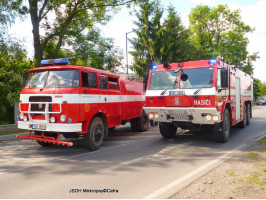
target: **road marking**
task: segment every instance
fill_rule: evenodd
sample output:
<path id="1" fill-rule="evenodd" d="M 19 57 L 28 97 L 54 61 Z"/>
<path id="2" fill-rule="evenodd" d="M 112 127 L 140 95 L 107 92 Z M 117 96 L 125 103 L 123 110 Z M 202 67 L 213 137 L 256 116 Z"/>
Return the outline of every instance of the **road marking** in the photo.
<path id="1" fill-rule="evenodd" d="M 3 174 L 7 173 L 21 170 L 33 167 L 40 166 L 40 165 L 43 166 L 50 164 L 52 162 L 68 158 L 74 158 L 82 156 L 89 155 L 97 153 L 108 150 L 123 146 L 124 146 L 136 143 L 146 141 L 146 140 L 157 139 L 153 137 L 150 137 L 142 140 L 136 140 L 132 142 L 130 142 L 123 144 L 114 146 L 107 148 L 102 148 L 96 151 L 92 151 L 76 155 L 70 156 L 63 156 L 55 159 L 49 160 L 47 160 L 43 162 L 39 163 L 35 163 L 31 166 L 28 166 L 15 169 L 11 170 L 7 170 L 0 172 L 0 175 Z"/>
<path id="2" fill-rule="evenodd" d="M 228 152 L 221 156 L 216 159 L 209 162 L 192 172 L 178 179 L 163 187 L 148 195 L 142 198 L 145 199 L 152 199 L 157 198 L 164 193 L 173 188 L 179 184 L 191 178 L 199 173 L 212 166 L 222 161 L 224 161 L 230 158 L 235 154 L 237 154 L 240 149 L 242 149 L 247 146 L 248 142 L 247 143 L 240 145 L 237 147 Z M 262 134 L 261 132 L 259 137 L 258 135 L 258 137 L 254 139 L 257 140 L 265 135 L 265 131 L 264 130 Z M 177 192 L 176 190 L 175 194 Z"/>
<path id="3" fill-rule="evenodd" d="M 188 174 L 178 179 L 177 179 L 169 184 L 163 187 L 148 195 L 143 198 L 144 199 L 152 199 L 157 198 L 157 197 L 165 192 L 166 192 L 179 184 L 203 171 L 209 167 L 210 167 L 218 163 L 223 160 L 229 159 L 231 154 L 236 153 L 236 151 L 244 147 L 246 145 L 242 145 L 232 151 L 228 152 L 225 154 L 216 159 L 209 162 L 199 168 Z"/>

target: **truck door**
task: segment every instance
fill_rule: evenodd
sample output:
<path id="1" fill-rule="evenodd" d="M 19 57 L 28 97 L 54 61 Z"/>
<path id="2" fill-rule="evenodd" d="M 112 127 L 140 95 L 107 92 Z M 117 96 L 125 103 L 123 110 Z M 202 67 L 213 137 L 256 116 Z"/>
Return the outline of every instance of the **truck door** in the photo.
<path id="1" fill-rule="evenodd" d="M 97 112 L 98 108 L 99 97 L 98 92 L 99 94 L 99 90 L 97 87 L 97 81 L 96 74 L 97 73 L 85 71 L 87 72 L 81 72 L 81 80 L 80 99 L 80 117 L 81 121 L 85 121 L 91 118 L 94 113 Z"/>
<path id="2" fill-rule="evenodd" d="M 116 126 L 121 124 L 122 118 L 122 96 L 118 79 L 117 77 L 113 77 L 109 75 L 108 76 L 108 88 L 110 97 L 109 100 L 109 110 L 110 126 Z"/>
<path id="3" fill-rule="evenodd" d="M 100 74 L 99 72 L 98 76 L 99 82 L 99 86 L 100 92 L 99 97 L 100 97 L 98 105 L 100 106 L 99 111 L 104 113 L 107 118 L 108 124 L 108 128 L 109 126 L 110 120 L 109 116 L 110 114 L 110 95 L 108 90 L 107 79 L 107 75 L 105 74 Z"/>
<path id="4" fill-rule="evenodd" d="M 236 77 L 236 121 L 239 121 L 241 119 L 240 116 L 240 110 L 241 108 L 240 109 L 241 103 L 241 97 L 240 99 L 241 95 L 240 80 L 241 79 Z"/>

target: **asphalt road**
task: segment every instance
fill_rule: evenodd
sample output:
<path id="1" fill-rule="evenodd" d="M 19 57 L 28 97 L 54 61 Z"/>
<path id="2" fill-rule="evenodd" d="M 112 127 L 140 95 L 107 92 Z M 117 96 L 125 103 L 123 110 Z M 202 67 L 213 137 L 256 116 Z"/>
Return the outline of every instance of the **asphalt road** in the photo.
<path id="1" fill-rule="evenodd" d="M 243 148 L 243 147 L 266 133 L 266 106 L 257 106 L 253 108 L 253 118 L 250 124 L 244 129 L 236 128 L 232 128 L 230 140 L 226 143 L 216 143 L 209 134 L 199 135 L 190 132 L 179 130 L 180 134 L 170 141 L 162 138 L 157 127 L 150 128 L 148 132 L 142 133 L 137 133 L 131 132 L 129 126 L 123 126 L 116 128 L 116 133 L 105 139 L 104 143 L 99 150 L 91 152 L 83 148 L 83 139 L 73 140 L 74 146 L 72 147 L 57 146 L 45 147 L 39 146 L 35 141 L 17 140 L 0 140 L 0 198 L 13 198 L 17 199 L 24 198 L 40 198 L 44 199 L 51 198 L 55 199 L 64 198 L 78 199 L 79 198 L 153 198 L 167 198 L 193 181 L 206 173 Z"/>

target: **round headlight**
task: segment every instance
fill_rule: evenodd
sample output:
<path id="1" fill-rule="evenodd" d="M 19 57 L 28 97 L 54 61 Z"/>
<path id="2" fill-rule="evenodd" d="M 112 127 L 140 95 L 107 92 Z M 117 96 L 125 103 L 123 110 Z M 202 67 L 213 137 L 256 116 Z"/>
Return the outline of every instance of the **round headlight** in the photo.
<path id="1" fill-rule="evenodd" d="M 20 113 L 19 118 L 22 120 L 24 116 L 24 114 L 22 113 Z"/>
<path id="2" fill-rule="evenodd" d="M 55 123 L 55 117 L 51 117 L 50 119 L 51 123 Z"/>
<path id="3" fill-rule="evenodd" d="M 159 118 L 159 114 L 157 113 L 155 113 L 154 116 L 154 118 Z"/>
<path id="4" fill-rule="evenodd" d="M 153 113 L 149 113 L 149 119 L 153 119 L 154 118 L 154 114 Z"/>
<path id="5" fill-rule="evenodd" d="M 216 121 L 220 120 L 219 119 L 219 118 L 216 114 L 214 117 L 213 115 L 213 120 Z"/>
<path id="6" fill-rule="evenodd" d="M 206 118 L 209 122 L 212 118 L 213 117 L 209 114 L 208 115 L 207 113 Z"/>
<path id="7" fill-rule="evenodd" d="M 60 117 L 60 121 L 63 122 L 65 122 L 66 118 L 66 116 L 65 115 L 61 115 Z"/>
<path id="8" fill-rule="evenodd" d="M 25 121 L 27 121 L 27 116 L 24 116 L 23 119 Z"/>

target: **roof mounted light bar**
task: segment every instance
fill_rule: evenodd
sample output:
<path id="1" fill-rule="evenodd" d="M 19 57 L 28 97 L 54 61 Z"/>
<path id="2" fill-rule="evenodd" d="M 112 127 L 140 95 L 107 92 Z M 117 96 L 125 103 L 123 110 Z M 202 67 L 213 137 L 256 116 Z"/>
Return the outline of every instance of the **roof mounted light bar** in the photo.
<path id="1" fill-rule="evenodd" d="M 59 59 L 55 59 L 41 60 L 41 66 L 54 65 L 65 65 L 69 64 L 69 60 L 66 58 L 61 58 Z"/>

